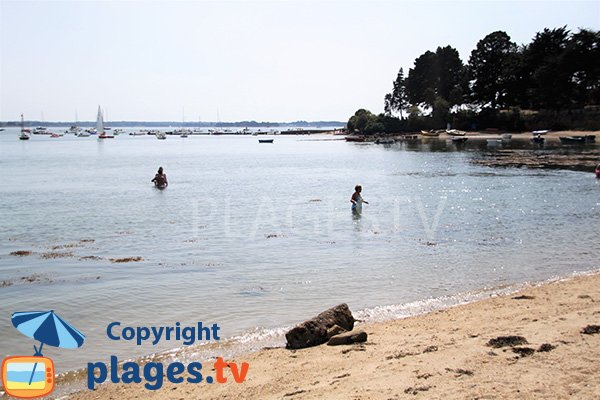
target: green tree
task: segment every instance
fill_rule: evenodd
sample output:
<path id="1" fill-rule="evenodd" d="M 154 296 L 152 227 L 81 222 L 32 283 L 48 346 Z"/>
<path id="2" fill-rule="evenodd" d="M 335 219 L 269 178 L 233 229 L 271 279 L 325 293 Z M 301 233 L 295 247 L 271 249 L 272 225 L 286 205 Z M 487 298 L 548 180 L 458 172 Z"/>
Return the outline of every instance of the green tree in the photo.
<path id="1" fill-rule="evenodd" d="M 436 51 L 436 59 L 437 72 L 438 77 L 435 92 L 437 96 L 448 102 L 450 106 L 458 104 L 462 104 L 462 87 L 464 80 L 464 66 L 459 56 L 458 51 L 450 46 L 438 47 Z"/>
<path id="2" fill-rule="evenodd" d="M 382 133 L 385 129 L 381 123 L 381 125 L 376 125 L 381 122 L 379 121 L 378 117 L 369 111 L 364 109 L 358 109 L 355 113 L 349 120 L 347 124 L 348 130 L 351 132 L 359 131 L 362 134 L 366 134 L 375 133 L 378 128 Z"/>
<path id="3" fill-rule="evenodd" d="M 438 47 L 435 53 L 428 51 L 421 55 L 415 60 L 414 67 L 409 70 L 409 74 L 405 81 L 405 90 L 408 102 L 413 105 L 433 107 L 438 97 L 443 99 L 451 105 L 462 104 L 463 100 L 462 96 L 463 92 L 465 69 L 457 50 L 449 46 L 444 47 Z"/>
<path id="4" fill-rule="evenodd" d="M 386 94 L 385 99 L 385 105 L 384 107 L 386 115 L 392 115 L 393 112 L 399 112 L 402 119 L 403 110 L 404 110 L 408 107 L 408 103 L 406 91 L 406 84 L 404 76 L 403 68 L 400 68 L 396 79 L 393 83 L 393 89 L 391 93 Z"/>
<path id="5" fill-rule="evenodd" d="M 468 64 L 472 81 L 471 85 L 472 93 L 472 98 L 475 102 L 485 106 L 490 106 L 493 110 L 498 106 L 506 106 L 510 97 L 508 90 L 513 84 L 515 77 L 513 66 L 517 55 L 517 46 L 504 31 L 496 31 L 488 35 L 477 43 L 476 49 L 472 51 Z"/>
<path id="6" fill-rule="evenodd" d="M 530 79 L 528 83 L 528 92 L 531 105 L 536 108 L 558 109 L 570 104 L 574 89 L 571 71 L 570 62 L 566 57 L 569 40 L 569 32 L 566 27 L 551 29 L 545 28 L 542 32 L 538 32 L 531 43 L 524 50 L 524 68 Z"/>
<path id="7" fill-rule="evenodd" d="M 571 35 L 564 59 L 567 60 L 573 86 L 573 100 L 580 106 L 591 104 L 600 104 L 600 32 L 584 29 L 580 29 L 580 31 Z"/>
<path id="8" fill-rule="evenodd" d="M 435 53 L 427 51 L 416 59 L 413 68 L 409 69 L 409 73 L 405 83 L 406 93 L 408 101 L 413 105 L 418 105 L 431 107 L 435 99 L 435 90 L 437 86 L 437 57 Z"/>

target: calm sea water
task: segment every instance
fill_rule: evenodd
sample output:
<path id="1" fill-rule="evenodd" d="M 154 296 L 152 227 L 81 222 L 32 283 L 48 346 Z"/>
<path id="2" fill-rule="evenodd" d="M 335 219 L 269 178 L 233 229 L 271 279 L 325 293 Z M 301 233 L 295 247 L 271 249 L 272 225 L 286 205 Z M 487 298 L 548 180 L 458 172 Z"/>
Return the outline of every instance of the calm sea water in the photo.
<path id="1" fill-rule="evenodd" d="M 34 341 L 20 334 L 9 321 L 12 312 L 53 309 L 87 335 L 86 344 L 79 350 L 49 349 L 44 354 L 54 358 L 59 371 L 83 368 L 87 362 L 107 361 L 109 356 L 132 357 L 180 346 L 176 341 L 153 347 L 110 341 L 104 332 L 111 321 L 120 321 L 125 326 L 169 326 L 219 323 L 222 335 L 250 345 L 268 337 L 281 344 L 280 330 L 343 301 L 369 320 L 396 317 L 431 307 L 475 298 L 483 289 L 498 290 L 507 286 L 546 280 L 600 268 L 598 242 L 600 219 L 600 183 L 589 173 L 562 171 L 490 168 L 472 165 L 469 160 L 479 155 L 478 146 L 459 152 L 450 144 L 424 145 L 397 144 L 390 146 L 346 143 L 321 136 L 276 136 L 274 144 L 259 144 L 256 137 L 213 136 L 169 137 L 164 142 L 151 137 L 120 136 L 107 142 L 91 138 L 33 136 L 29 142 L 19 141 L 15 130 L 0 133 L 0 167 L 3 173 L 0 189 L 0 291 L 0 355 L 32 354 Z M 356 183 L 361 183 L 366 201 L 361 219 L 352 217 L 349 200 Z M 155 190 L 150 181 L 159 166 L 163 166 L 171 184 L 165 191 Z M 110 258 L 141 257 L 139 262 L 113 263 Z M 9 254 L 22 249 L 33 253 L 20 258 Z"/>

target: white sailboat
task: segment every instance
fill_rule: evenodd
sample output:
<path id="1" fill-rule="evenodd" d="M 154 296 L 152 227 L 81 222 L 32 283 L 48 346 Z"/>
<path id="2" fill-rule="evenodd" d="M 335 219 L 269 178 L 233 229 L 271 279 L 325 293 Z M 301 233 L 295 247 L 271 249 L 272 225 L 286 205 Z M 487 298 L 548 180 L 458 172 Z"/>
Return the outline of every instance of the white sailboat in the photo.
<path id="1" fill-rule="evenodd" d="M 96 126 L 96 130 L 98 135 L 98 139 L 104 139 L 113 138 L 115 137 L 111 135 L 107 135 L 104 128 L 103 115 L 100 106 L 98 106 L 97 122 Z"/>
<path id="2" fill-rule="evenodd" d="M 24 118 L 22 113 L 21 116 L 21 133 L 19 137 L 20 140 L 29 140 L 30 138 L 31 137 L 27 134 L 28 130 L 25 129 L 24 126 Z"/>

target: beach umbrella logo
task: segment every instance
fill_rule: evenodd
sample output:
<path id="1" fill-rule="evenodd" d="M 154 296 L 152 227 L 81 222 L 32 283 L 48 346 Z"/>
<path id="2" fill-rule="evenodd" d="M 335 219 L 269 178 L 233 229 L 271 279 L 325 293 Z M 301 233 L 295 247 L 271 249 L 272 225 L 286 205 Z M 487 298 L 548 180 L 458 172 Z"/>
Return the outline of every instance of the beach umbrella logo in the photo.
<path id="1" fill-rule="evenodd" d="M 33 356 L 11 356 L 3 360 L 2 367 L 2 384 L 7 395 L 20 398 L 32 398 L 46 396 L 54 390 L 55 379 L 53 361 L 49 358 L 43 356 L 42 351 L 44 345 L 62 348 L 78 348 L 82 346 L 86 336 L 60 317 L 53 310 L 47 311 L 15 312 L 11 318 L 14 327 L 21 333 L 40 342 L 39 347 L 33 345 L 35 352 Z"/>

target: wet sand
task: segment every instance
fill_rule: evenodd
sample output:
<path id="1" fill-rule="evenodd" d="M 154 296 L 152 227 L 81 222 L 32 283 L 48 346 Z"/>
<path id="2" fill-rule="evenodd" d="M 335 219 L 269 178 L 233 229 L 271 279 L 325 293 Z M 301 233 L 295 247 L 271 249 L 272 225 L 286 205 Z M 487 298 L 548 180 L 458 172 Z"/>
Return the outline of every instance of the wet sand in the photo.
<path id="1" fill-rule="evenodd" d="M 242 384 L 233 383 L 229 372 L 229 382 L 225 384 L 166 384 L 159 391 L 148 391 L 140 385 L 103 385 L 95 391 L 84 391 L 68 397 L 74 399 L 133 399 L 144 398 L 167 399 L 397 399 L 407 398 L 436 399 L 594 399 L 600 392 L 600 333 L 595 334 L 598 328 L 585 328 L 591 325 L 600 325 L 600 273 L 528 288 L 512 295 L 496 297 L 424 315 L 383 323 L 358 326 L 369 334 L 367 343 L 344 346 L 321 346 L 302 350 L 268 349 L 233 360 L 250 364 L 247 380 Z M 506 336 L 520 336 L 511 346 L 493 347 L 494 339 Z M 210 366 L 205 362 L 205 373 L 209 374 Z M 511 340 L 500 339 L 496 341 L 502 344 Z"/>

